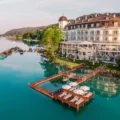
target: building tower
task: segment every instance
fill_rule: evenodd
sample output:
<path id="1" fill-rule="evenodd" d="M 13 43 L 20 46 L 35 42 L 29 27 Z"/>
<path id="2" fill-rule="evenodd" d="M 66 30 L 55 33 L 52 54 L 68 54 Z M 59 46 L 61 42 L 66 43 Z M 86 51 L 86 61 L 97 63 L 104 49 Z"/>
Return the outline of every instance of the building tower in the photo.
<path id="1" fill-rule="evenodd" d="M 59 19 L 59 28 L 64 29 L 65 27 L 68 23 L 68 21 L 66 17 L 65 16 L 61 16 Z"/>

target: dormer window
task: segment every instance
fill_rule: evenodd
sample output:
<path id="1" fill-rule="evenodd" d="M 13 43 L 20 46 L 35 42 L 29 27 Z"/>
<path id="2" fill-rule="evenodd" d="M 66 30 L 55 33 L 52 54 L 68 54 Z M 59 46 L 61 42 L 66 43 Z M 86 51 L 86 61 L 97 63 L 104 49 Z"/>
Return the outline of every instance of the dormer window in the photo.
<path id="1" fill-rule="evenodd" d="M 118 27 L 118 22 L 114 22 L 114 27 Z"/>
<path id="2" fill-rule="evenodd" d="M 88 24 L 87 25 L 86 23 L 85 28 L 88 28 Z"/>
<path id="3" fill-rule="evenodd" d="M 109 20 L 109 17 L 106 17 L 106 20 Z"/>
<path id="4" fill-rule="evenodd" d="M 91 24 L 91 27 L 94 27 L 94 24 Z"/>
<path id="5" fill-rule="evenodd" d="M 80 28 L 80 25 L 76 26 L 79 28 Z"/>
<path id="6" fill-rule="evenodd" d="M 96 27 L 99 27 L 100 25 L 100 23 L 98 23 L 97 22 Z"/>

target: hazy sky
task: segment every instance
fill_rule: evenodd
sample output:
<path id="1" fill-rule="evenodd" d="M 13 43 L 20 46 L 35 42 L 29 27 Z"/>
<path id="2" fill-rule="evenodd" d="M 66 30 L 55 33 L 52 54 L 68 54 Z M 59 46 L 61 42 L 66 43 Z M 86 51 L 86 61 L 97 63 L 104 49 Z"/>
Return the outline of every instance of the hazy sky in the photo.
<path id="1" fill-rule="evenodd" d="M 72 19 L 70 18 L 75 18 L 81 15 L 90 13 L 101 12 L 119 12 L 120 10 L 120 6 L 119 8 L 120 1 L 118 0 L 0 0 L 0 34 L 5 32 L 8 30 L 15 28 L 27 27 L 31 26 L 38 26 L 47 25 L 53 23 L 57 23 L 59 17 L 64 14 L 67 18 Z"/>

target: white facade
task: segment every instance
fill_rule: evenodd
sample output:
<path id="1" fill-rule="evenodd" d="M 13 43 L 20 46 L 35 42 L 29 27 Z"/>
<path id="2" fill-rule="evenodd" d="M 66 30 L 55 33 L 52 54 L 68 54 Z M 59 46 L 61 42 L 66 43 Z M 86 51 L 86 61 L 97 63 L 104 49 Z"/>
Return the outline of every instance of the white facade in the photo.
<path id="1" fill-rule="evenodd" d="M 59 28 L 64 29 L 65 27 L 68 23 L 67 21 L 59 21 Z"/>
<path id="2" fill-rule="evenodd" d="M 89 24 L 92 26 L 88 27 L 88 23 L 83 26 L 82 23 L 80 26 L 75 24 L 76 25 L 68 25 L 66 29 L 65 30 L 66 35 L 65 40 L 67 40 L 68 41 L 61 42 L 60 48 L 61 48 L 63 56 L 65 53 L 67 58 L 68 57 L 73 56 L 77 59 L 84 60 L 84 59 L 94 61 L 92 60 L 97 61 L 110 62 L 115 63 L 116 57 L 117 59 L 120 55 L 120 28 L 118 25 L 118 23 L 120 23 L 115 21 L 112 27 L 107 25 L 107 28 L 104 24 L 104 26 L 100 26 L 100 23 L 95 23 L 96 27 L 95 28 L 94 23 Z M 62 23 L 58 25 L 61 27 L 63 27 Z M 106 25 L 107 24 L 109 23 L 105 21 Z M 66 24 L 65 22 L 64 26 Z M 110 23 L 111 25 L 111 20 Z M 106 19 L 108 19 L 107 17 Z M 86 20 L 86 17 L 85 18 Z"/>

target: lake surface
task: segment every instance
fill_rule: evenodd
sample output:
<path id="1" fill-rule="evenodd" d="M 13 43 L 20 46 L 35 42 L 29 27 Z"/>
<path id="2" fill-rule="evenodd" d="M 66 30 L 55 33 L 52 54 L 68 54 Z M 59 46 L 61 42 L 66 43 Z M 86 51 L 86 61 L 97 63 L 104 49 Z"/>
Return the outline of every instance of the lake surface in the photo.
<path id="1" fill-rule="evenodd" d="M 11 55 L 5 59 L 1 61 L 0 62 L 0 120 L 55 120 L 102 120 L 106 119 L 111 120 L 120 120 L 120 112 L 119 114 L 120 106 L 120 82 L 119 78 L 113 78 L 112 76 L 100 75 L 96 76 L 84 84 L 88 85 L 95 94 L 94 100 L 92 101 L 78 112 L 64 104 L 57 102 L 54 101 L 40 93 L 28 87 L 28 83 L 30 83 L 39 80 L 57 73 L 64 70 L 60 67 L 48 62 L 37 53 L 33 53 L 27 52 L 22 55 L 18 54 L 20 53 L 15 53 Z M 10 40 L 5 38 L 0 38 L 0 52 L 15 46 L 21 47 L 21 48 L 26 50 L 29 49 L 29 46 L 21 42 L 17 42 L 13 43 L 14 42 Z M 53 82 L 53 84 L 45 83 L 48 85 L 44 85 L 51 89 L 56 87 L 56 83 Z M 58 88 L 60 84 L 57 84 Z"/>

